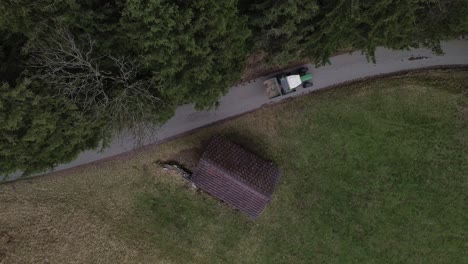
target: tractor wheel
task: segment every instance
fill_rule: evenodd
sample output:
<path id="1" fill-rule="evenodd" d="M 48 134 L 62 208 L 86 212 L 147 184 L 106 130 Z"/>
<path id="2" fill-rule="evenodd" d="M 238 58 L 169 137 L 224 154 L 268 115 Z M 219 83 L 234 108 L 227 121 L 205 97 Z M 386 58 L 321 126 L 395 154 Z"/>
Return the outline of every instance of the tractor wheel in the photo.
<path id="1" fill-rule="evenodd" d="M 311 86 L 313 86 L 313 82 L 309 82 L 307 81 L 302 84 L 303 88 L 313 87 Z"/>
<path id="2" fill-rule="evenodd" d="M 299 68 L 297 71 L 296 69 L 297 74 L 301 75 L 305 75 L 307 73 L 308 69 L 307 67 L 303 67 Z"/>
<path id="3" fill-rule="evenodd" d="M 280 73 L 282 74 L 279 74 L 275 77 L 279 80 L 286 77 L 288 75 L 284 73 Z"/>

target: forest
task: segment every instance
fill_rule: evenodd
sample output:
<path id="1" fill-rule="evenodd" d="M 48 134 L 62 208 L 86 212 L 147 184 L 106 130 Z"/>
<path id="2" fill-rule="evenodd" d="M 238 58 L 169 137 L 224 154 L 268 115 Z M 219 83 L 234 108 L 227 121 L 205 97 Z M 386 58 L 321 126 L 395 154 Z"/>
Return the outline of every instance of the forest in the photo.
<path id="1" fill-rule="evenodd" d="M 123 131 L 130 131 L 137 137 L 143 137 L 150 126 L 160 126 L 173 115 L 177 106 L 193 102 L 198 109 L 213 108 L 231 85 L 239 80 L 249 56 L 262 51 L 268 64 L 282 66 L 291 61 L 307 59 L 319 65 L 327 64 L 331 56 L 343 50 L 360 50 L 373 60 L 376 48 L 380 46 L 395 49 L 425 47 L 438 54 L 443 54 L 439 42 L 468 33 L 468 0 L 323 0 L 309 1 L 287 0 L 171 0 L 69 0 L 65 1 L 45 0 L 1 0 L 0 5 L 0 176 L 21 170 L 26 175 L 43 171 L 74 159 L 81 151 L 97 148 L 105 148 L 112 136 Z"/>

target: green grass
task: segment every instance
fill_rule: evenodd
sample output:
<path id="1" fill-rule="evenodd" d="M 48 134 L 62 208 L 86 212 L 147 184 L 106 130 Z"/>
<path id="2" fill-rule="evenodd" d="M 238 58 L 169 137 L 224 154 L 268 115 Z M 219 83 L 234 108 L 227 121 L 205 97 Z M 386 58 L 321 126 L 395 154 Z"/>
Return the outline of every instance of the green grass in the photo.
<path id="1" fill-rule="evenodd" d="M 265 233 L 276 233 L 263 249 L 265 258 L 275 262 L 288 255 L 292 262 L 315 262 L 358 263 L 402 263 L 462 263 L 463 252 L 466 248 L 466 231 L 468 227 L 466 211 L 466 168 L 467 160 L 465 139 L 468 134 L 465 121 L 460 120 L 459 109 L 460 95 L 418 84 L 414 81 L 395 80 L 369 89 L 350 92 L 348 96 L 332 95 L 312 105 L 310 101 L 304 101 L 303 111 L 298 114 L 296 120 L 281 136 L 290 139 L 282 148 L 287 159 L 281 158 L 285 171 L 284 178 L 289 178 L 277 194 L 280 200 L 281 195 L 295 197 L 292 201 L 275 204 L 284 208 L 277 211 L 276 219 L 291 227 L 265 230 Z M 291 249 L 285 249 L 284 244 L 291 245 Z M 283 214 L 290 207 L 288 215 Z"/>
<path id="2" fill-rule="evenodd" d="M 287 103 L 268 108 L 135 155 L 124 161 L 109 162 L 97 168 L 88 168 L 63 177 L 48 177 L 37 180 L 16 183 L 16 193 L 24 183 L 30 189 L 42 190 L 41 196 L 30 190 L 35 199 L 54 199 L 54 190 L 64 192 L 58 203 L 74 210 L 80 207 L 99 219 L 96 223 L 109 225 L 111 234 L 135 252 L 122 254 L 131 257 L 127 262 L 207 263 L 468 263 L 468 257 L 468 180 L 468 72 L 451 70 L 418 73 L 363 83 L 299 98 Z M 172 158 L 185 149 L 201 150 L 205 142 L 215 133 L 220 133 L 266 158 L 274 160 L 282 169 L 282 177 L 271 203 L 259 219 L 254 222 L 205 194 L 195 191 L 182 180 L 154 165 L 155 160 Z M 60 182 L 60 187 L 49 187 L 52 191 L 42 191 L 51 182 Z M 22 203 L 18 202 L 7 208 L 21 211 Z"/>

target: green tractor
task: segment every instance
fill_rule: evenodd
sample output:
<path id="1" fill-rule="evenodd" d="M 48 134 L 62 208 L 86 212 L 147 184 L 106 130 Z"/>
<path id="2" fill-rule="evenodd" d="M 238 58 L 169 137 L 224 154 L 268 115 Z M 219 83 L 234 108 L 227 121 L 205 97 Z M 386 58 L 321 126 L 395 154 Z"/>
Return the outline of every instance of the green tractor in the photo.
<path id="1" fill-rule="evenodd" d="M 302 67 L 300 68 L 288 73 L 283 73 L 279 74 L 268 80 L 264 81 L 264 85 L 266 89 L 266 93 L 269 99 L 295 92 L 298 87 L 302 86 L 303 88 L 307 88 L 313 86 L 312 78 L 312 74 L 308 72 L 308 67 Z"/>

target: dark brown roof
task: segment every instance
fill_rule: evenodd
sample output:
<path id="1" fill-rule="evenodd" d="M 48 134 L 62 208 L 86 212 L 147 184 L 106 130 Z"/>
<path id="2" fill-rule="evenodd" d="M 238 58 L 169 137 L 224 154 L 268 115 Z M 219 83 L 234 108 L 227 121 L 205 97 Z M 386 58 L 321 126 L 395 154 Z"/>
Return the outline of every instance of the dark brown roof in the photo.
<path id="1" fill-rule="evenodd" d="M 195 171 L 192 176 L 192 181 L 200 188 L 231 205 L 253 218 L 257 218 L 269 202 L 280 177 L 280 171 L 270 163 L 249 152 L 237 145 L 220 136 L 215 136 L 209 143 Z"/>

